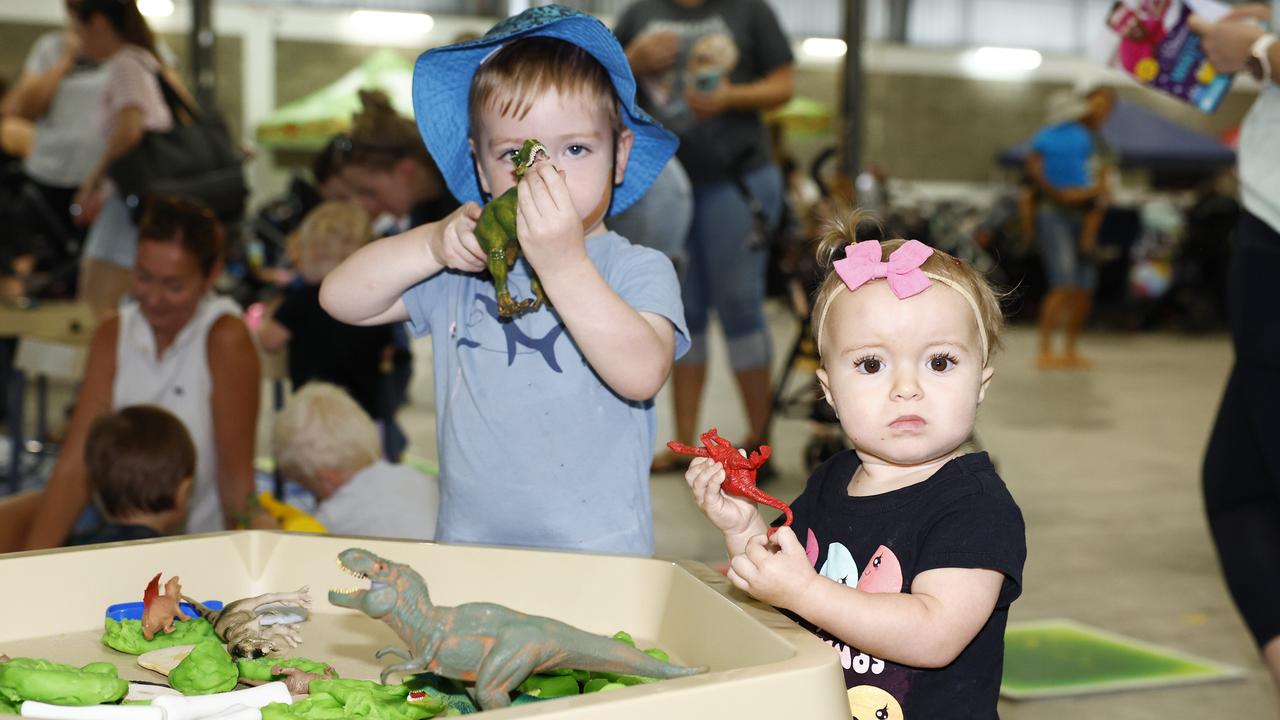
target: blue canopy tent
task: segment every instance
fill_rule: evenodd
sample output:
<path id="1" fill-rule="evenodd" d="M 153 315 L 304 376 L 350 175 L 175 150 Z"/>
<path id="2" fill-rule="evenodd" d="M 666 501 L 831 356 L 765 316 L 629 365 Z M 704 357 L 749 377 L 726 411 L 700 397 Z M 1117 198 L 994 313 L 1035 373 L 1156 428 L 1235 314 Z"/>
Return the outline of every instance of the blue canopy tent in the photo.
<path id="1" fill-rule="evenodd" d="M 1186 173 L 1211 172 L 1235 164 L 1235 153 L 1214 138 L 1184 127 L 1134 103 L 1118 100 L 1112 113 L 1101 129 L 1101 134 L 1116 156 L 1118 165 L 1123 168 L 1141 168 L 1182 174 Z M 1003 166 L 1022 166 L 1031 147 L 1028 141 L 1005 149 L 998 156 L 998 162 Z"/>

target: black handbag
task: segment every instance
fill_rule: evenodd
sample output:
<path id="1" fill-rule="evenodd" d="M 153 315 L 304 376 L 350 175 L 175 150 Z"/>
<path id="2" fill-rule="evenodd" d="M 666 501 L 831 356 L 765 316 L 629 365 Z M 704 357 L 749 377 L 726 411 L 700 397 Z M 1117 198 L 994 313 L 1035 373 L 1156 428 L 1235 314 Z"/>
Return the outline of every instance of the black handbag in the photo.
<path id="1" fill-rule="evenodd" d="M 111 164 L 107 172 L 136 221 L 147 196 L 154 194 L 172 195 L 198 201 L 206 205 L 224 222 L 236 221 L 243 215 L 248 192 L 243 172 L 241 156 L 231 144 L 225 123 L 214 111 L 204 112 L 192 108 L 159 71 L 156 76 L 165 101 L 173 116 L 173 128 L 167 132 L 146 131 L 140 145 Z"/>

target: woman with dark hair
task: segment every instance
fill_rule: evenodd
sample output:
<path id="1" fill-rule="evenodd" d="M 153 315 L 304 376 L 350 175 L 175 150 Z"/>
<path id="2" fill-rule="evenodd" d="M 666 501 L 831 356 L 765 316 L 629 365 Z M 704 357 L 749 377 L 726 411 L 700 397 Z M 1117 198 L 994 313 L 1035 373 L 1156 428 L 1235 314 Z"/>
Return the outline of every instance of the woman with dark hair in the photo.
<path id="1" fill-rule="evenodd" d="M 428 153 L 414 121 L 399 114 L 391 105 L 388 97 L 380 91 L 360 91 L 362 111 L 354 116 L 350 134 L 338 140 L 340 177 L 351 192 L 351 198 L 358 203 L 373 217 L 386 213 L 398 217 L 407 217 L 411 227 L 442 219 L 459 206 L 449 192 L 434 161 Z"/>
<path id="2" fill-rule="evenodd" d="M 253 462 L 261 378 L 259 357 L 237 306 L 231 299 L 214 295 L 211 289 L 222 268 L 223 236 L 217 220 L 209 209 L 181 199 L 153 197 L 142 214 L 132 288 L 133 301 L 98 327 L 91 344 L 84 378 L 66 436 L 24 546 L 30 550 L 63 544 L 90 498 L 83 455 L 87 431 L 94 418 L 110 410 L 137 404 L 161 405 L 182 420 L 196 447 L 197 461 L 186 526 L 188 532 L 216 531 L 238 524 L 254 487 Z"/>
<path id="3" fill-rule="evenodd" d="M 79 39 L 84 56 L 103 65 L 106 74 L 101 132 L 105 142 L 104 150 L 76 193 L 71 210 L 82 224 L 91 224 L 84 251 L 79 297 L 92 306 L 100 317 L 113 313 L 129 285 L 138 236 L 131 211 L 106 178 L 109 166 L 138 147 L 147 131 L 169 131 L 175 122 L 161 89 L 161 77 L 180 93 L 186 93 L 179 79 L 157 55 L 155 38 L 133 0 L 81 0 L 71 6 L 73 27 Z"/>
<path id="4" fill-rule="evenodd" d="M 337 139 L 337 166 L 340 178 L 353 201 L 362 206 L 372 218 L 386 213 L 400 219 L 400 224 L 412 227 L 443 219 L 460 205 L 450 193 L 436 164 L 428 152 L 413 120 L 402 116 L 391 106 L 389 98 L 381 91 L 360 91 L 362 110 L 354 116 L 351 132 Z M 382 418 L 386 421 L 384 447 L 388 459 L 398 461 L 407 441 L 394 418 L 396 410 L 406 403 L 413 363 L 408 334 L 401 322 L 392 327 L 392 371 L 386 382 L 381 404 Z"/>

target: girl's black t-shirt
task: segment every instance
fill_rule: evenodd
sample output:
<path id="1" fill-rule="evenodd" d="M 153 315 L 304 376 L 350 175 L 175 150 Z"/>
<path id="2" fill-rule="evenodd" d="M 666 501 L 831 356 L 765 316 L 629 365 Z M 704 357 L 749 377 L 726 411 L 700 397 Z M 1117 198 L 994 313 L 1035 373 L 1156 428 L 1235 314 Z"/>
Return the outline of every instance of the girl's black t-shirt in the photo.
<path id="1" fill-rule="evenodd" d="M 993 614 L 978 634 L 952 663 L 941 669 L 912 668 L 867 655 L 793 614 L 787 613 L 839 652 L 855 717 L 943 720 L 949 718 L 996 718 L 1004 648 L 1004 634 L 1009 606 L 1021 593 L 1021 574 L 1026 555 L 1025 529 L 1021 512 L 985 452 L 964 455 L 950 461 L 927 480 L 899 490 L 873 496 L 849 497 L 847 487 L 860 462 L 853 450 L 837 454 L 815 470 L 802 494 L 792 504 L 796 534 L 819 573 L 837 582 L 869 592 L 911 592 L 914 579 L 925 571 L 942 568 L 982 568 L 1000 571 L 1005 577 Z"/>

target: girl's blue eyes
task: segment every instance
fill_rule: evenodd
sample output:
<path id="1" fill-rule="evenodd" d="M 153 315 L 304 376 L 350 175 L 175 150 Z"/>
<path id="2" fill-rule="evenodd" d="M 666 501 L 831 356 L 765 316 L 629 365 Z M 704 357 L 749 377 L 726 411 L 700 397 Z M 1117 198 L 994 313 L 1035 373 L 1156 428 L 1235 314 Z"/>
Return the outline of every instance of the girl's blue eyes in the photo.
<path id="1" fill-rule="evenodd" d="M 566 147 L 565 153 L 572 157 L 579 157 L 585 155 L 590 152 L 590 147 L 579 144 L 575 144 Z M 498 160 L 506 162 L 511 162 L 516 155 L 518 149 L 513 148 L 503 152 L 498 156 Z"/>

